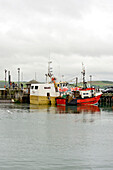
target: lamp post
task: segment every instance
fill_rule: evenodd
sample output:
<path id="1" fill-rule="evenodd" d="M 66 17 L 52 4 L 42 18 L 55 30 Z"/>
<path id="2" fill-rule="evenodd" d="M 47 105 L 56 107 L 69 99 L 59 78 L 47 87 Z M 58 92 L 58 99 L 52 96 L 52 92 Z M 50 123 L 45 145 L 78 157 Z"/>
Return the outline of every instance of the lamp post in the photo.
<path id="1" fill-rule="evenodd" d="M 92 75 L 90 75 L 90 86 L 92 89 Z"/>
<path id="2" fill-rule="evenodd" d="M 11 78 L 10 71 L 8 71 L 8 78 L 9 90 L 10 88 Z"/>
<path id="3" fill-rule="evenodd" d="M 18 90 L 20 87 L 20 68 L 18 68 Z"/>
<path id="4" fill-rule="evenodd" d="M 76 88 L 78 85 L 78 77 L 76 77 Z"/>
<path id="5" fill-rule="evenodd" d="M 6 73 L 7 75 L 7 70 L 5 68 L 5 90 L 6 88 L 6 75 L 7 77 Z"/>

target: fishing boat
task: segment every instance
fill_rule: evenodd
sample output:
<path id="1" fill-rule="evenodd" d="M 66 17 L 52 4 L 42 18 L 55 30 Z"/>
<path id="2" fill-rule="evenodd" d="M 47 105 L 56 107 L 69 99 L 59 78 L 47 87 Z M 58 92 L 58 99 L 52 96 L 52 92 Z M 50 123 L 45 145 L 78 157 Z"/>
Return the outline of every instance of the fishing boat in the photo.
<path id="1" fill-rule="evenodd" d="M 73 93 L 71 94 L 73 95 L 66 95 L 66 98 L 60 97 L 56 98 L 56 104 L 59 105 L 85 105 L 94 104 L 98 104 L 98 102 L 102 94 L 103 93 L 94 93 L 94 95 L 92 94 L 92 90 L 85 89 L 84 91 L 84 89 L 80 91 L 77 91 L 77 96 L 75 92 Z"/>
<path id="2" fill-rule="evenodd" d="M 87 88 L 87 82 L 85 80 L 85 70 L 84 68 L 82 72 L 83 78 L 83 87 L 81 88 L 77 88 L 79 87 L 73 88 L 71 89 L 71 93 L 67 95 L 64 96 L 66 97 L 62 96 L 63 97 L 59 96 L 60 97 L 56 98 L 56 104 L 59 105 L 75 105 L 73 106 L 80 105 L 94 105 L 98 104 L 98 102 L 102 94 L 102 92 L 97 92 L 94 87 L 91 86 L 90 88 Z"/>
<path id="3" fill-rule="evenodd" d="M 55 105 L 56 101 L 55 102 L 56 97 L 60 96 L 59 95 L 59 94 L 55 80 L 56 80 L 54 76 L 51 74 L 50 67 L 50 63 L 52 62 L 48 62 L 48 74 L 46 74 L 46 83 L 40 84 L 31 84 L 30 93 L 30 104 L 46 105 Z M 50 82 L 49 80 L 50 78 Z"/>

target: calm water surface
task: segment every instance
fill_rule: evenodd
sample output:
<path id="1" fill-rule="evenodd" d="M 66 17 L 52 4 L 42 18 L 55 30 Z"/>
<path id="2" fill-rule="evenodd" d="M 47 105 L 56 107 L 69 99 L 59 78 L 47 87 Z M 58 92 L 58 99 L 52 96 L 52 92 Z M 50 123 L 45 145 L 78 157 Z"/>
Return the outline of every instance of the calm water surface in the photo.
<path id="1" fill-rule="evenodd" d="M 94 170 L 92 169 L 101 170 L 113 170 L 113 112 L 112 107 L 103 108 L 93 107 L 94 106 L 88 107 L 52 107 L 42 106 L 38 107 L 34 105 L 27 105 L 5 104 L 0 104 L 0 170 Z"/>

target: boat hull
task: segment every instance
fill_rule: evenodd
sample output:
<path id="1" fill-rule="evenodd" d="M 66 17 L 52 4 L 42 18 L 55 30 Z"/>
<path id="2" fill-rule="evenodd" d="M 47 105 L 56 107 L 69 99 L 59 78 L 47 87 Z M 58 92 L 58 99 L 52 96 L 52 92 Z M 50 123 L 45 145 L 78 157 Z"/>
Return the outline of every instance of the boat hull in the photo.
<path id="1" fill-rule="evenodd" d="M 55 105 L 55 98 L 57 97 L 51 97 L 49 101 L 48 97 L 44 96 L 32 96 L 34 95 L 30 96 L 30 104 L 44 105 L 51 105 L 49 104 L 54 105 Z"/>
<path id="2" fill-rule="evenodd" d="M 100 99 L 101 95 L 93 97 L 90 98 L 82 99 L 77 99 L 77 104 L 80 105 L 95 104 L 93 105 L 97 104 Z"/>
<path id="3" fill-rule="evenodd" d="M 79 105 L 93 105 L 97 104 L 102 94 L 99 95 L 94 97 L 86 98 L 81 99 L 83 98 L 76 99 L 72 99 L 72 100 L 68 102 L 68 99 L 60 98 L 56 98 L 56 104 L 59 105 L 71 105 L 69 106 L 74 105 L 74 106 Z"/>

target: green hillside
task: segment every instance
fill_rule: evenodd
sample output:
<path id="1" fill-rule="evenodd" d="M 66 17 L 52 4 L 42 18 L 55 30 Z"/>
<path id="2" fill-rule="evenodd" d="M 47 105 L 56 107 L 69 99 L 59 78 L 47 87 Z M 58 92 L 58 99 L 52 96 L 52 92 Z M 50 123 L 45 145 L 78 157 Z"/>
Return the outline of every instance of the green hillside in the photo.
<path id="1" fill-rule="evenodd" d="M 110 87 L 113 86 L 113 82 L 111 81 L 92 81 L 92 86 L 102 88 Z M 82 81 L 81 83 L 78 83 L 78 86 L 82 86 L 83 85 Z M 87 82 L 88 85 L 90 85 L 90 82 Z"/>
<path id="2" fill-rule="evenodd" d="M 5 83 L 6 82 L 1 80 L 0 83 L 0 88 L 4 88 Z M 25 88 L 26 85 L 26 82 L 22 82 Z M 8 86 L 8 81 L 7 83 L 7 88 Z M 17 84 L 18 84 L 18 82 L 14 82 Z M 20 83 L 21 85 L 21 82 Z"/>
<path id="3" fill-rule="evenodd" d="M 108 87 L 113 86 L 113 82 L 111 81 L 92 81 L 92 86 L 103 88 L 104 88 Z M 3 88 L 5 84 L 5 81 L 0 81 L 0 88 Z M 26 86 L 26 82 L 23 82 L 24 88 Z M 78 85 L 82 85 L 82 83 L 78 83 Z M 15 82 L 15 83 L 19 84 L 16 82 Z M 90 82 L 87 83 L 90 84 Z"/>
<path id="4" fill-rule="evenodd" d="M 111 81 L 92 81 L 92 85 L 94 86 L 103 88 L 113 86 L 113 82 Z M 89 82 L 88 82 L 89 84 L 91 83 Z"/>

